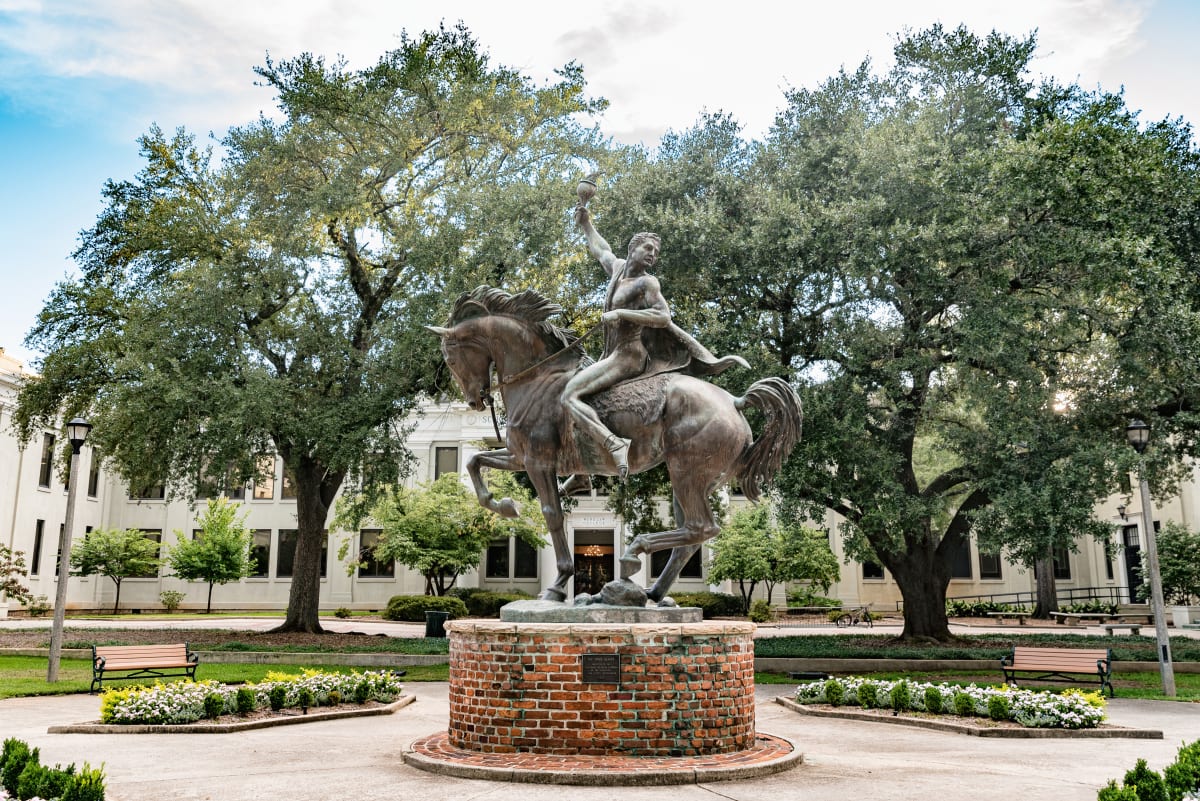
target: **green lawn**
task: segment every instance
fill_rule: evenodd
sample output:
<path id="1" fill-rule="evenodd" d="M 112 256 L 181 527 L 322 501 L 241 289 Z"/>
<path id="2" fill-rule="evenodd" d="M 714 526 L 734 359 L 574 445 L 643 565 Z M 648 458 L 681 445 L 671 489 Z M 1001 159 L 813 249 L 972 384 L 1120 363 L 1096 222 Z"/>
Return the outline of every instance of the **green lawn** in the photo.
<path id="1" fill-rule="evenodd" d="M 53 684 L 46 683 L 47 659 L 43 657 L 0 656 L 0 699 L 22 696 L 87 693 L 91 683 L 91 665 L 89 660 L 64 659 L 60 661 L 59 680 Z M 269 672 L 299 673 L 304 666 L 332 672 L 368 671 L 375 668 L 323 665 L 318 664 L 299 666 L 284 665 L 218 664 L 200 664 L 196 677 L 205 680 L 212 679 L 225 683 L 261 682 Z M 448 681 L 448 664 L 424 666 L 405 666 L 405 681 Z M 127 686 L 131 684 L 153 684 L 154 680 L 123 681 L 105 679 L 105 686 Z M 162 679 L 166 681 L 186 680 L 181 677 Z"/>

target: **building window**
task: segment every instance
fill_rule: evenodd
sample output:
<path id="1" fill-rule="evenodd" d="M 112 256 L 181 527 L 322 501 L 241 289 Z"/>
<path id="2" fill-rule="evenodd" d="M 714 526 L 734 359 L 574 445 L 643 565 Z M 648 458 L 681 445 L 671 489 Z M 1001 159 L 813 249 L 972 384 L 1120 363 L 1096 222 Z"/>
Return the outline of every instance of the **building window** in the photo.
<path id="1" fill-rule="evenodd" d="M 273 500 L 275 488 L 275 460 L 273 456 L 260 459 L 258 465 L 258 472 L 253 481 L 253 499 L 260 500 Z"/>
<path id="2" fill-rule="evenodd" d="M 1000 554 L 988 554 L 980 551 L 979 556 L 979 573 L 981 579 L 1002 579 L 1002 568 Z"/>
<path id="3" fill-rule="evenodd" d="M 532 546 L 520 540 L 514 540 L 514 547 L 515 553 L 513 577 L 517 579 L 536 579 L 538 575 L 538 550 Z"/>
<path id="4" fill-rule="evenodd" d="M 130 492 L 131 499 L 138 500 L 163 500 L 165 497 L 165 486 L 161 483 L 146 487 L 140 490 Z"/>
<path id="5" fill-rule="evenodd" d="M 160 555 L 161 547 L 161 530 L 150 530 L 142 529 L 142 536 L 150 540 L 158 546 L 153 553 L 156 558 Z M 144 573 L 130 576 L 130 578 L 148 579 L 157 578 L 159 573 L 158 567 L 153 567 Z"/>
<path id="6" fill-rule="evenodd" d="M 37 519 L 35 525 L 35 535 L 30 567 L 29 568 L 29 575 L 34 576 L 39 575 L 41 555 L 43 548 L 43 543 L 45 524 L 45 520 Z"/>
<path id="7" fill-rule="evenodd" d="M 1129 495 L 1132 493 L 1132 480 L 1130 474 L 1126 473 L 1122 473 L 1119 480 L 1119 484 L 1120 494 Z"/>
<path id="8" fill-rule="evenodd" d="M 863 579 L 874 580 L 882 580 L 884 577 L 884 569 L 882 565 L 872 561 L 862 562 L 862 573 Z"/>
<path id="9" fill-rule="evenodd" d="M 951 555 L 951 562 L 950 566 L 952 579 L 971 579 L 972 575 L 970 551 L 970 545 L 968 540 L 964 537 L 959 539 L 959 544 Z"/>
<path id="10" fill-rule="evenodd" d="M 701 549 L 697 549 L 685 565 L 680 573 L 678 578 L 689 578 L 698 579 L 703 577 L 702 570 Z M 652 553 L 650 561 L 650 574 L 652 578 L 658 578 L 665 569 L 670 557 L 672 550 L 668 549 Z"/>
<path id="11" fill-rule="evenodd" d="M 50 488 L 52 473 L 55 436 L 49 433 L 44 433 L 43 438 L 43 445 L 39 473 L 39 487 Z"/>
<path id="12" fill-rule="evenodd" d="M 359 566 L 357 575 L 361 578 L 392 578 L 395 574 L 395 561 L 382 562 L 375 559 L 375 549 L 379 541 L 381 531 L 377 529 L 365 529 L 360 532 Z"/>
<path id="13" fill-rule="evenodd" d="M 89 467 L 89 471 L 87 487 L 87 493 L 88 497 L 96 498 L 98 494 L 100 469 L 101 458 L 97 450 L 93 448 L 91 451 L 91 459 Z"/>
<path id="14" fill-rule="evenodd" d="M 1071 571 L 1069 553 L 1065 547 L 1061 547 L 1054 550 L 1054 579 L 1060 579 L 1067 580 L 1071 579 Z"/>
<path id="15" fill-rule="evenodd" d="M 251 572 L 249 577 L 256 578 L 263 578 L 268 577 L 269 571 L 271 544 L 271 529 L 255 529 L 252 533 L 252 543 L 250 551 Z"/>
<path id="16" fill-rule="evenodd" d="M 434 479 L 436 479 L 445 473 L 458 473 L 458 447 L 435 447 L 434 472 Z"/>
<path id="17" fill-rule="evenodd" d="M 485 559 L 485 577 L 491 579 L 506 579 L 510 577 L 509 571 L 510 559 L 510 540 L 494 540 L 488 547 Z"/>
<path id="18" fill-rule="evenodd" d="M 294 566 L 296 549 L 298 542 L 298 531 L 294 529 L 280 529 L 278 535 L 278 551 L 276 571 L 276 578 L 290 578 L 294 576 Z M 319 575 L 322 579 L 326 577 L 328 546 L 328 540 L 326 536 L 322 544 Z"/>

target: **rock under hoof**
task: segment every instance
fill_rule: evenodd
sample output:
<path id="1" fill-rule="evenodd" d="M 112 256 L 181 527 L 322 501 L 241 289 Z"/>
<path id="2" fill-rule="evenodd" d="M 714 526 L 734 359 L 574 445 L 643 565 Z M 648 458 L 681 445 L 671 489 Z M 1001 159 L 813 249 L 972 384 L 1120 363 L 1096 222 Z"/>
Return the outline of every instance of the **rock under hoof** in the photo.
<path id="1" fill-rule="evenodd" d="M 644 607 L 647 601 L 646 591 L 641 587 L 625 578 L 617 581 L 610 582 L 603 587 L 600 594 L 601 603 L 617 606 Z"/>

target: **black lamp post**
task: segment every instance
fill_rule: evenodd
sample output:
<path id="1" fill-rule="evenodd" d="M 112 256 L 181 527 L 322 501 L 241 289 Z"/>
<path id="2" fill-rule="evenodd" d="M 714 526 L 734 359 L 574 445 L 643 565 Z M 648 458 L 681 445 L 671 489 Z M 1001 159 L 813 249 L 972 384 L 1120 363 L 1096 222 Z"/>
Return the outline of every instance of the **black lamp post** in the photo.
<path id="1" fill-rule="evenodd" d="M 47 681 L 51 683 L 56 682 L 60 661 L 69 571 L 70 553 L 75 502 L 79 480 L 79 455 L 92 426 L 81 418 L 74 418 L 66 426 L 67 436 L 72 448 L 68 484 L 68 496 L 64 524 L 60 538 L 59 547 L 58 579 L 48 665 Z"/>
<path id="2" fill-rule="evenodd" d="M 1176 696 L 1176 691 L 1165 612 L 1165 608 L 1153 521 L 1150 490 L 1146 475 L 1144 459 L 1139 459 L 1138 473 L 1142 512 L 1142 526 L 1146 542 L 1147 566 L 1151 588 L 1151 609 L 1154 619 L 1161 677 L 1164 695 L 1171 697 Z M 1140 456 L 1144 454 L 1150 439 L 1150 427 L 1143 421 L 1136 419 L 1130 422 L 1126 429 L 1127 441 Z"/>

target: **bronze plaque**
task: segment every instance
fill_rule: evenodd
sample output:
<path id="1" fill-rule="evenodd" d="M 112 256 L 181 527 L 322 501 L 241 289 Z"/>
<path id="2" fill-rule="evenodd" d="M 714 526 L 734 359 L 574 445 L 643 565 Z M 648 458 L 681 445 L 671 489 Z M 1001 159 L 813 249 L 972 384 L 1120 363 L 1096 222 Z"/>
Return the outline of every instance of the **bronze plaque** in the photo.
<path id="1" fill-rule="evenodd" d="M 582 681 L 584 683 L 609 684 L 619 685 L 621 681 L 621 659 L 619 654 L 581 654 Z"/>

